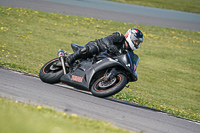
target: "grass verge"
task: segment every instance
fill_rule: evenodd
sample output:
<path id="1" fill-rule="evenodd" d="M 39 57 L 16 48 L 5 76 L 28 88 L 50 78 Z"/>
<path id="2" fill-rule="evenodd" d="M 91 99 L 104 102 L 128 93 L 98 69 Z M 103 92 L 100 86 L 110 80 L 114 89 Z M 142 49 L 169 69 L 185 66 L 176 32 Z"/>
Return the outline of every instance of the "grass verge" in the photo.
<path id="1" fill-rule="evenodd" d="M 134 24 L 103 20 L 74 16 L 50 13 L 36 11 L 27 9 L 3 7 L 0 7 L 0 65 L 31 73 L 38 74 L 41 67 L 48 61 L 56 57 L 58 49 L 62 48 L 68 52 L 72 52 L 70 45 L 71 42 L 84 45 L 89 41 L 107 36 L 114 32 L 118 31 L 125 34 L 128 29 L 135 27 L 140 29 L 144 34 L 144 41 L 140 49 L 136 50 L 135 53 L 139 55 L 140 61 L 137 69 L 139 78 L 137 82 L 129 84 L 131 88 L 125 88 L 119 93 L 113 96 L 113 97 L 137 103 L 145 106 L 152 107 L 167 111 L 173 114 L 196 120 L 200 120 L 200 54 L 200 32 L 194 32 L 190 31 L 166 28 L 153 26 L 139 25 Z"/>
<path id="2" fill-rule="evenodd" d="M 126 3 L 131 4 L 140 5 L 144 6 L 155 7 L 159 8 L 175 10 L 180 11 L 196 13 L 200 13 L 200 1 L 198 0 L 169 0 L 165 1 L 161 0 L 141 0 L 143 1 L 137 0 L 109 0 L 112 1 Z"/>
<path id="3" fill-rule="evenodd" d="M 75 133 L 88 133 L 121 133 L 128 133 L 128 131 L 117 128 L 106 122 L 89 119 L 83 118 L 84 117 L 79 117 L 75 114 L 67 115 L 67 114 L 63 112 L 59 112 L 47 107 L 35 106 L 17 102 L 18 101 L 13 101 L 6 99 L 0 97 L 0 132 L 5 133 L 38 133 L 60 133 L 64 132 Z"/>

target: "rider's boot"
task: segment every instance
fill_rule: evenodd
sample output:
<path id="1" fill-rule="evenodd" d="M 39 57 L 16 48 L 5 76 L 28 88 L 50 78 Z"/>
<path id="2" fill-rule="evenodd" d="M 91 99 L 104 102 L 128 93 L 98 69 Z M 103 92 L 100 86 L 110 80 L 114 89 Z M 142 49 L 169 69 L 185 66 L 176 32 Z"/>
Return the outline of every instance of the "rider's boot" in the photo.
<path id="1" fill-rule="evenodd" d="M 78 50 L 66 58 L 67 62 L 69 65 L 70 66 L 77 60 L 83 57 L 85 57 L 86 54 L 87 56 L 86 52 L 88 51 L 87 48 L 88 47 L 85 47 L 83 48 L 79 50 Z"/>
<path id="2" fill-rule="evenodd" d="M 67 57 L 67 61 L 70 67 L 71 66 L 72 66 L 73 63 L 77 60 L 83 58 L 83 59 L 90 58 L 95 54 L 98 54 L 100 52 L 99 47 L 95 44 L 92 43 L 90 46 L 89 44 L 83 48 L 76 51 L 74 53 Z"/>

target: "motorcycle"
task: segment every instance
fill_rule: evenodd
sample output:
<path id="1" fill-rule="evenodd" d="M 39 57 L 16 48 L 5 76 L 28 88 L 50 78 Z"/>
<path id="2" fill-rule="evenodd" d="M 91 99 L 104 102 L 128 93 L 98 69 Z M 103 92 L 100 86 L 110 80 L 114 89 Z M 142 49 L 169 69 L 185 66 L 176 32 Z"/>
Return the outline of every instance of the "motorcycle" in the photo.
<path id="1" fill-rule="evenodd" d="M 91 58 L 86 59 L 82 59 L 75 61 L 70 67 L 66 61 L 66 55 L 70 55 L 70 53 L 64 52 L 61 48 L 58 52 L 59 57 L 52 60 L 46 63 L 41 69 L 39 75 L 40 78 L 43 82 L 53 84 L 61 82 L 73 87 L 84 90 L 89 91 L 95 96 L 100 97 L 108 97 L 117 93 L 125 87 L 128 82 L 132 82 L 137 81 L 138 77 L 137 76 L 136 68 L 139 60 L 139 58 L 136 54 L 131 51 L 126 50 L 125 53 L 117 56 L 113 56 L 107 52 L 100 53 L 99 55 L 95 55 Z M 71 46 L 74 52 L 84 47 L 83 46 L 72 43 L 71 42 Z"/>

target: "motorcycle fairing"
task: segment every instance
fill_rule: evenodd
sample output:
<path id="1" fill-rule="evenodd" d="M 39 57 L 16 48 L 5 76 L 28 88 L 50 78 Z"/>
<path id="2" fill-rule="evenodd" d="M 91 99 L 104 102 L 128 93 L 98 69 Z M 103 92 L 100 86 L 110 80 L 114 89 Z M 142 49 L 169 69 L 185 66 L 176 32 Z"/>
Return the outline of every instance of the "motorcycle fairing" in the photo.
<path id="1" fill-rule="evenodd" d="M 138 77 L 137 79 L 137 75 L 136 68 L 139 61 L 139 57 L 135 54 L 134 55 L 133 51 L 126 51 L 126 54 L 121 55 L 116 57 L 113 58 L 115 58 L 121 63 L 127 72 L 128 73 L 126 73 L 129 78 L 129 81 L 132 82 L 137 81 Z"/>
<path id="2" fill-rule="evenodd" d="M 130 68 L 132 72 L 132 76 L 130 77 L 132 77 L 130 81 L 133 82 L 133 81 L 137 81 L 137 79 L 138 79 L 136 70 L 138 62 L 139 62 L 139 58 L 138 55 L 135 54 L 131 51 L 127 51 L 127 55 L 126 53 L 128 60 L 129 58 L 130 67 L 128 68 Z"/>
<path id="3" fill-rule="evenodd" d="M 127 56 L 129 60 L 132 72 L 134 73 L 136 70 L 137 65 L 139 61 L 139 57 L 131 51 L 127 51 Z"/>
<path id="4" fill-rule="evenodd" d="M 105 58 L 93 64 L 92 61 L 93 60 L 85 60 L 81 62 L 79 67 L 77 68 L 71 73 L 70 72 L 66 74 L 61 77 L 61 82 L 65 83 L 71 86 L 85 90 L 89 90 L 91 81 L 95 73 L 101 70 L 115 66 L 115 67 L 118 66 L 122 65 L 113 59 L 109 58 Z M 89 66 L 91 67 L 88 67 Z"/>
<path id="5" fill-rule="evenodd" d="M 112 58 L 104 55 L 102 59 L 98 60 L 94 63 L 93 61 L 94 61 L 93 59 L 85 60 L 80 61 L 80 64 L 73 68 L 73 72 L 70 73 L 70 72 L 66 74 L 61 77 L 61 82 L 65 83 L 74 87 L 86 90 L 89 90 L 90 88 L 90 84 L 92 79 L 95 74 L 96 73 L 102 70 L 104 70 L 108 68 L 112 68 L 119 67 L 124 69 L 129 78 L 129 82 L 130 80 L 132 82 L 137 80 L 136 66 L 137 66 L 139 59 L 139 57 L 131 51 L 127 51 L 127 54 L 125 54 L 118 56 Z"/>

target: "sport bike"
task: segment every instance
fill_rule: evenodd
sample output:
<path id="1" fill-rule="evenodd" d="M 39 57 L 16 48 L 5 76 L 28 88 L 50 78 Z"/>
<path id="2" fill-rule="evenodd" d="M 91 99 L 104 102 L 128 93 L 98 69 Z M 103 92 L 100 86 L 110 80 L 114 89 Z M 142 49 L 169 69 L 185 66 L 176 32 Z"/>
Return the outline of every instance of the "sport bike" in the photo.
<path id="1" fill-rule="evenodd" d="M 107 97 L 115 94 L 122 90 L 128 82 L 132 82 L 137 81 L 137 74 L 136 69 L 139 59 L 139 57 L 132 51 L 126 51 L 122 54 L 117 56 L 113 56 L 112 54 L 108 54 L 108 52 L 103 52 L 98 55 L 94 55 L 92 58 L 76 60 L 70 67 L 66 61 L 66 56 L 70 54 L 61 49 L 57 52 L 59 57 L 52 60 L 46 63 L 41 69 L 39 75 L 40 79 L 44 82 L 48 83 L 53 84 L 61 82 L 74 87 L 78 89 L 90 91 L 94 96 L 101 97 Z M 82 46 L 72 43 L 71 46 L 74 52 L 82 48 Z"/>

